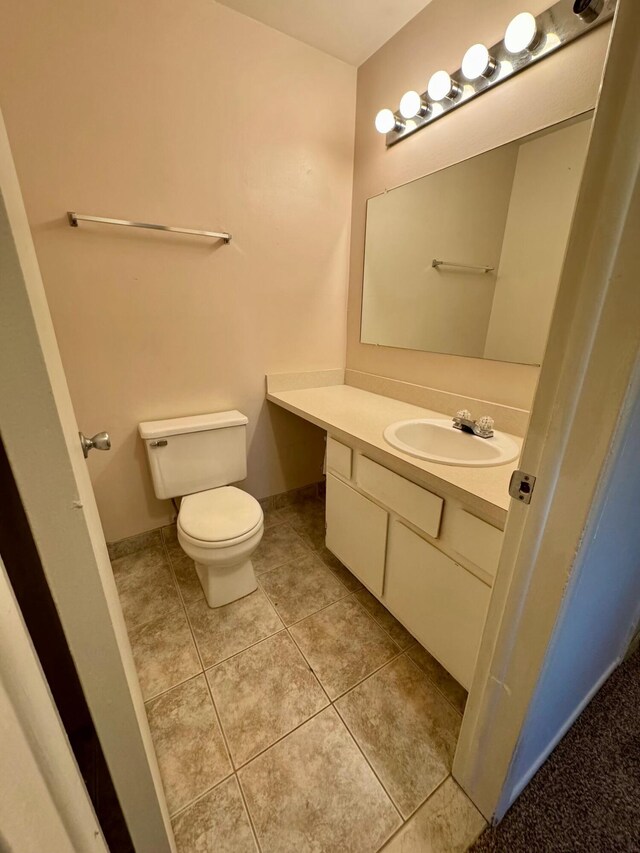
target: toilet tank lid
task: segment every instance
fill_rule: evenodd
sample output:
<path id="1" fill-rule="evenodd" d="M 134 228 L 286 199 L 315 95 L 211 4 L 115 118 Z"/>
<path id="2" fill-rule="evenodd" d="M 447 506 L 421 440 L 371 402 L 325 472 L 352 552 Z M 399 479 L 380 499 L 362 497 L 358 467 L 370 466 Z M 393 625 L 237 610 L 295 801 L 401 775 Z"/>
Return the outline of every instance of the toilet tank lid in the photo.
<path id="1" fill-rule="evenodd" d="M 248 424 L 248 417 L 236 410 L 227 411 L 186 417 L 144 422 L 139 424 L 139 434 L 144 439 L 152 439 L 169 436 L 244 425 Z"/>

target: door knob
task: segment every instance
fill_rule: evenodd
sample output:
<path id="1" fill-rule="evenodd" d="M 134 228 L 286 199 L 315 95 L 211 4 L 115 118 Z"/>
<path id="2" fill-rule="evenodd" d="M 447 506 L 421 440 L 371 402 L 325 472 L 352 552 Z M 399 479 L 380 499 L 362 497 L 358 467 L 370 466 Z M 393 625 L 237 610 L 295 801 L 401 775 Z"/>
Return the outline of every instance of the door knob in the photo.
<path id="1" fill-rule="evenodd" d="M 102 432 L 95 434 L 92 438 L 87 438 L 81 431 L 79 434 L 84 457 L 88 458 L 88 452 L 92 449 L 96 449 L 105 451 L 111 449 L 111 441 L 108 432 Z"/>

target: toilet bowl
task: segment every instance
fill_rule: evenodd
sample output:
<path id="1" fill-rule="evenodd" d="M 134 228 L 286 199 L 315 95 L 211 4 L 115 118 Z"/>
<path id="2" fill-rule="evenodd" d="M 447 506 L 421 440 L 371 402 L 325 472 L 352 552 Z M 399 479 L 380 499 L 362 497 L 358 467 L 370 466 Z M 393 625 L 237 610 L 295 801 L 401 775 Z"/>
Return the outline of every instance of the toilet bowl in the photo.
<path id="1" fill-rule="evenodd" d="M 208 605 L 213 608 L 222 606 L 251 593 L 258 587 L 251 557 L 260 543 L 263 533 L 263 513 L 259 503 L 250 495 L 235 487 L 227 486 L 188 495 L 182 500 L 177 521 L 177 533 L 178 541 L 184 551 L 194 562 Z"/>

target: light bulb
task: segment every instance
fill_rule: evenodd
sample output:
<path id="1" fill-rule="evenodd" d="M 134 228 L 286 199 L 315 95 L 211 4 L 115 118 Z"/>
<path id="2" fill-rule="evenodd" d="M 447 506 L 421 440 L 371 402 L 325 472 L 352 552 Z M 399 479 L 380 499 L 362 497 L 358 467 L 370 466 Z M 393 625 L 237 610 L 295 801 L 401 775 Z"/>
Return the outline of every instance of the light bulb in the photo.
<path id="1" fill-rule="evenodd" d="M 375 120 L 375 126 L 377 131 L 382 134 L 385 134 L 395 129 L 399 128 L 400 123 L 392 110 L 386 108 L 379 111 Z"/>
<path id="2" fill-rule="evenodd" d="M 439 70 L 433 74 L 428 83 L 427 91 L 430 98 L 434 101 L 440 101 L 446 98 L 454 99 L 460 92 L 460 88 L 447 72 L 443 70 Z"/>
<path id="3" fill-rule="evenodd" d="M 399 109 L 400 114 L 406 119 L 410 119 L 419 115 L 424 117 L 429 111 L 429 106 L 422 98 L 418 92 L 414 91 L 408 91 L 403 96 L 400 102 Z"/>
<path id="4" fill-rule="evenodd" d="M 514 17 L 508 26 L 505 33 L 504 42 L 507 51 L 514 54 L 519 53 L 532 48 L 537 40 L 538 34 L 537 22 L 534 16 L 528 12 L 522 12 Z"/>
<path id="5" fill-rule="evenodd" d="M 491 55 L 485 45 L 479 43 L 470 47 L 466 52 L 463 58 L 461 67 L 464 77 L 471 81 L 475 80 L 481 77 L 490 77 L 498 65 Z"/>

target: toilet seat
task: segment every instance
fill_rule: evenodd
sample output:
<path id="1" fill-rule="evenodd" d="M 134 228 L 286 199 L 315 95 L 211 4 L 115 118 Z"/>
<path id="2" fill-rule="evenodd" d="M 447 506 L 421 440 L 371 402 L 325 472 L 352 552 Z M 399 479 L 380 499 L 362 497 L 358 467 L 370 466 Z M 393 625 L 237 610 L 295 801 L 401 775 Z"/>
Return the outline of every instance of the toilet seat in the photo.
<path id="1" fill-rule="evenodd" d="M 199 548 L 226 548 L 247 540 L 261 530 L 263 519 L 262 509 L 257 500 L 245 492 L 234 487 L 221 487 L 189 495 L 183 498 L 178 516 L 177 525 L 183 538 Z"/>

